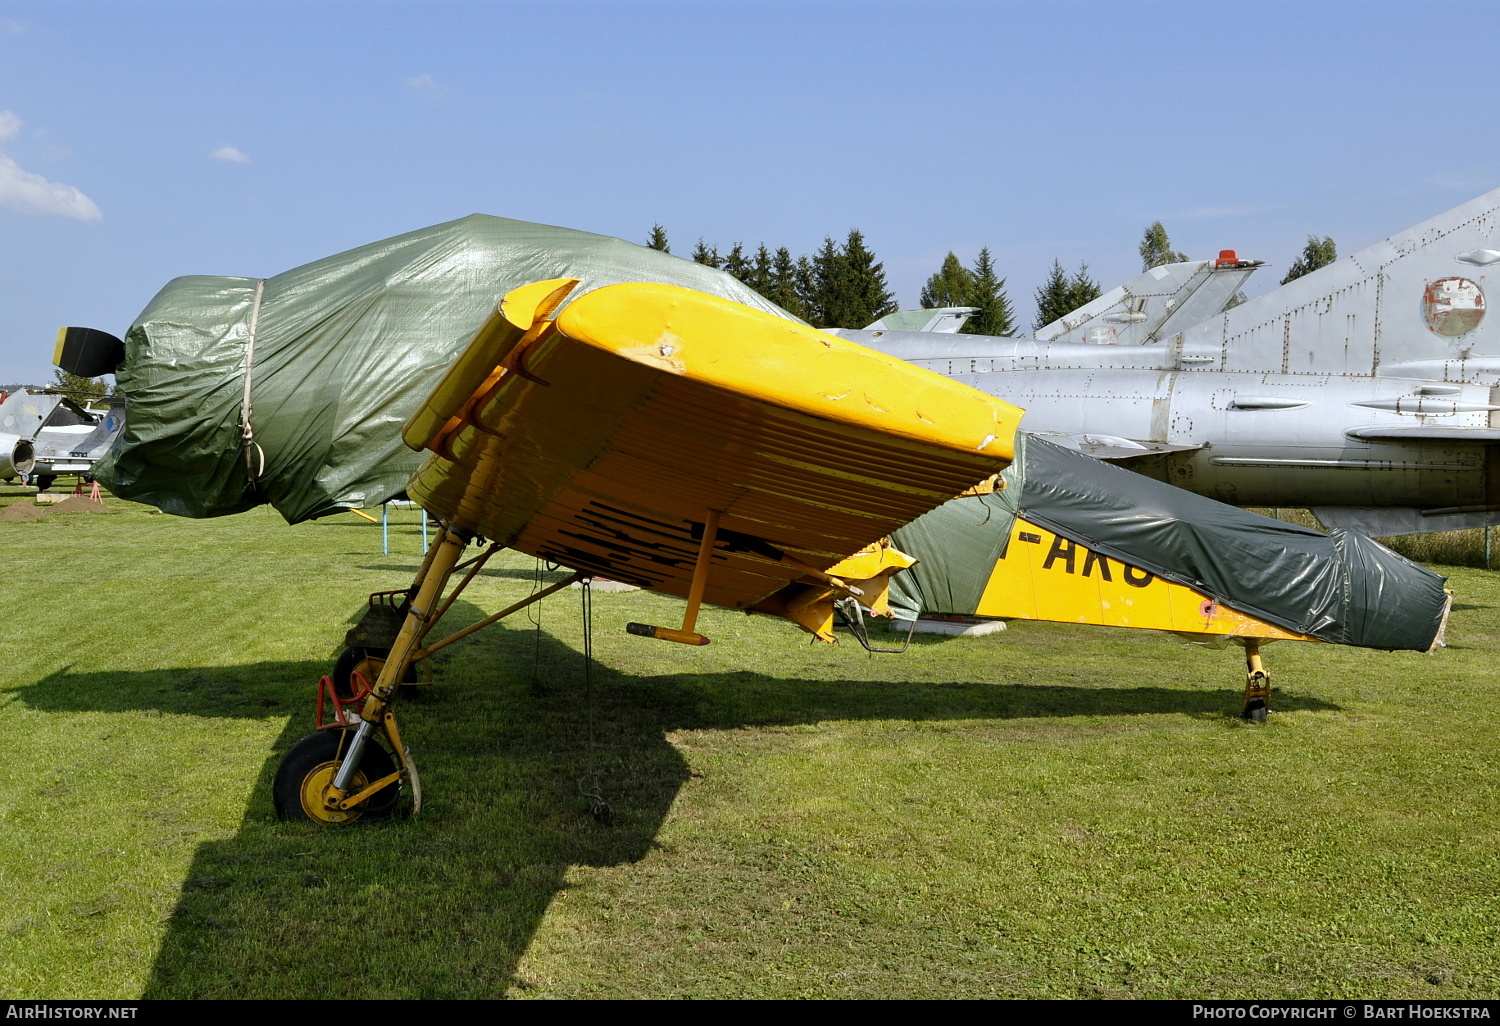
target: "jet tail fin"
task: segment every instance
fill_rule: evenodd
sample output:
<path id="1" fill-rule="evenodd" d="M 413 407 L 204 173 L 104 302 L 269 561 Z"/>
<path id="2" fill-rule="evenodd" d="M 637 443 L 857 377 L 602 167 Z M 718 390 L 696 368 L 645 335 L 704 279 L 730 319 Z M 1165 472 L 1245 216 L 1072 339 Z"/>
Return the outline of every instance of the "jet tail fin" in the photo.
<path id="1" fill-rule="evenodd" d="M 1490 380 L 1500 371 L 1500 318 L 1486 315 L 1488 276 L 1500 272 L 1500 192 L 1499 188 L 1337 260 L 1198 325 L 1171 329 L 1182 332 L 1180 353 L 1196 366 L 1207 356 L 1221 369 L 1393 376 L 1457 381 Z"/>
<path id="2" fill-rule="evenodd" d="M 948 307 L 902 311 L 887 315 L 867 326 L 864 330 L 889 330 L 956 334 L 969 318 L 978 311 L 978 307 L 955 306 Z"/>
<path id="3" fill-rule="evenodd" d="M 1223 250 L 1217 259 L 1174 263 L 1155 267 L 1064 317 L 1041 328 L 1035 335 L 1039 340 L 1131 345 L 1141 345 L 1155 342 L 1222 313 L 1262 261 L 1241 260 L 1233 250 Z"/>

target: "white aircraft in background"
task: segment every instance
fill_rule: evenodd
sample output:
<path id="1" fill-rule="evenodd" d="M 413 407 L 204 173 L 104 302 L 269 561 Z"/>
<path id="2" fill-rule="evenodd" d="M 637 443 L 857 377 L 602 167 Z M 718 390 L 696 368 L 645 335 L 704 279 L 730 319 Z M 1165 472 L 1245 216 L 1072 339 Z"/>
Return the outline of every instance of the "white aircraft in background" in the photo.
<path id="1" fill-rule="evenodd" d="M 912 331 L 891 323 L 834 333 L 970 384 L 1027 409 L 1024 428 L 1100 458 L 1238 506 L 1310 506 L 1325 526 L 1346 526 L 1378 536 L 1448 530 L 1500 523 L 1500 324 L 1486 315 L 1487 272 L 1500 261 L 1500 190 L 1496 190 L 1238 306 L 1225 307 L 1259 264 L 1225 250 L 1218 259 L 1158 266 L 1026 339 Z"/>
<path id="2" fill-rule="evenodd" d="M 100 400 L 105 409 L 91 410 L 58 391 L 22 389 L 0 395 L 0 479 L 13 480 L 19 475 L 30 475 L 44 492 L 59 474 L 87 474 L 113 442 L 124 424 L 124 399 Z"/>

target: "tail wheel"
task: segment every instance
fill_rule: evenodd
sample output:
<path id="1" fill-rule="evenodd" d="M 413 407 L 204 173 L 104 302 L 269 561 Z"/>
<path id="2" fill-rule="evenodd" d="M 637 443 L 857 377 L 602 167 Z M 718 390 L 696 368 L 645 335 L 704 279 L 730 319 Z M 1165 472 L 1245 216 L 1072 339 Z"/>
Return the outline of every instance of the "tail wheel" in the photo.
<path id="1" fill-rule="evenodd" d="M 352 679 L 355 672 L 360 673 L 370 687 L 375 684 L 389 654 L 389 649 L 375 648 L 347 648 L 338 658 L 332 676 L 339 699 L 347 701 L 355 696 L 355 686 Z M 402 681 L 403 685 L 420 684 L 416 664 L 408 667 Z"/>
<path id="2" fill-rule="evenodd" d="M 346 811 L 327 809 L 322 801 L 325 789 L 331 785 L 354 735 L 353 729 L 322 730 L 298 741 L 282 759 L 273 781 L 273 796 L 278 817 L 284 820 L 316 823 L 322 825 L 347 825 L 362 819 L 388 818 L 394 812 L 400 797 L 401 785 L 398 781 L 376 793 L 364 803 Z M 387 751 L 372 739 L 365 746 L 351 785 L 351 793 L 397 770 L 395 762 Z"/>
<path id="3" fill-rule="evenodd" d="M 332 676 L 336 693 L 340 699 L 347 701 L 355 696 L 355 687 L 352 677 L 355 672 L 361 673 L 368 685 L 373 686 L 377 680 L 389 651 L 385 649 L 348 648 L 341 653 L 336 663 Z"/>

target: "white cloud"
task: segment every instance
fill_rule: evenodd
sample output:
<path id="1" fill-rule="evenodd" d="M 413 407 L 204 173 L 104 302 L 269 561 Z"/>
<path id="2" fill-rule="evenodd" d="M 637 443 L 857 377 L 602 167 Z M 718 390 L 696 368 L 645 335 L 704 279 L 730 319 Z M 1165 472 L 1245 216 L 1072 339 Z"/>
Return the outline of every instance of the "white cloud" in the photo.
<path id="1" fill-rule="evenodd" d="M 0 19 L 0 33 L 15 35 L 21 34 L 25 32 L 28 24 L 11 19 Z"/>
<path id="2" fill-rule="evenodd" d="M 22 120 L 10 110 L 0 110 L 0 143 L 11 141 L 17 137 L 23 124 Z"/>
<path id="3" fill-rule="evenodd" d="M 446 96 L 450 90 L 445 84 L 438 82 L 429 74 L 424 74 L 405 79 L 405 86 L 431 98 Z"/>
<path id="4" fill-rule="evenodd" d="M 246 164 L 250 163 L 250 158 L 233 146 L 222 146 L 212 152 L 211 156 L 215 159 L 228 162 Z"/>
<path id="5" fill-rule="evenodd" d="M 82 221 L 100 220 L 102 213 L 96 204 L 76 187 L 52 182 L 40 175 L 25 171 L 7 156 L 0 154 L 0 206 L 24 214 L 61 216 Z"/>

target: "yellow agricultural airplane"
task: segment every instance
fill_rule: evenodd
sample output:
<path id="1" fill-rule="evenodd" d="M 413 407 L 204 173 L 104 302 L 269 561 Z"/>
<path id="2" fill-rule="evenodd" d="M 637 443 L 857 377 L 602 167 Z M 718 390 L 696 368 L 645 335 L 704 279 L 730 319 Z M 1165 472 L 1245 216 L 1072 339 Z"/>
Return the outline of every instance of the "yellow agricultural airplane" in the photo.
<path id="1" fill-rule="evenodd" d="M 408 446 L 432 451 L 410 482 L 408 493 L 443 523 L 412 586 L 403 622 L 387 657 L 354 665 L 350 686 L 323 684 L 331 705 L 330 727 L 302 740 L 283 758 L 273 791 L 281 814 L 343 824 L 394 805 L 403 777 L 420 802 L 420 785 L 391 708 L 411 666 L 448 645 L 592 573 L 623 575 L 688 600 L 680 627 L 630 624 L 631 633 L 686 644 L 708 644 L 694 628 L 702 601 L 785 617 L 824 640 L 833 640 L 834 602 L 856 597 L 878 613 L 891 574 L 913 562 L 887 544 L 870 543 L 962 492 L 991 489 L 1011 458 L 1022 410 L 932 373 L 785 319 L 671 284 L 613 285 L 587 293 L 562 308 L 577 279 L 549 280 L 510 291 L 402 432 Z M 426 638 L 457 597 L 502 542 L 460 566 L 460 556 L 475 539 L 503 539 L 503 546 L 563 564 L 579 572 L 441 641 Z M 449 578 L 467 571 L 450 592 Z"/>
<path id="2" fill-rule="evenodd" d="M 890 578 L 914 561 L 885 540 L 895 530 L 957 496 L 993 493 L 1011 459 L 1022 410 L 956 382 L 806 326 L 692 290 L 664 284 L 611 284 L 568 301 L 577 279 L 556 279 L 516 288 L 506 296 L 404 428 L 405 443 L 431 454 L 410 481 L 408 493 L 442 523 L 410 590 L 401 597 L 399 631 L 373 654 L 361 653 L 319 684 L 318 731 L 294 745 L 278 768 L 273 792 L 281 816 L 337 825 L 392 812 L 405 785 L 420 808 L 420 782 L 392 710 L 402 684 L 421 660 L 593 573 L 623 579 L 687 599 L 680 626 L 630 624 L 631 634 L 693 645 L 708 644 L 695 625 L 702 602 L 784 617 L 821 640 L 832 641 L 836 602 L 849 600 L 884 614 Z M 1084 548 L 1019 518 L 1009 548 L 993 569 L 978 614 L 1150 628 L 1245 640 L 1250 671 L 1246 699 L 1264 709 L 1270 688 L 1257 651 L 1261 639 L 1311 639 L 1222 606 L 1193 590 Z M 435 626 L 491 556 L 504 547 L 553 561 L 576 573 L 440 641 L 429 641 Z M 461 562 L 468 545 L 489 539 L 481 554 Z"/>

